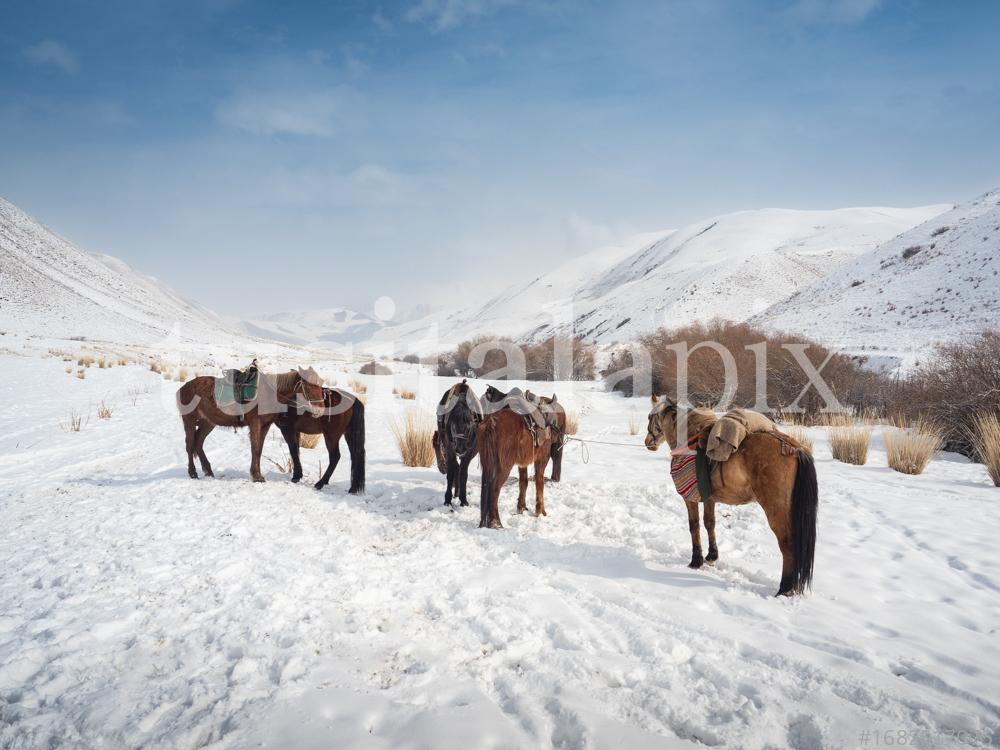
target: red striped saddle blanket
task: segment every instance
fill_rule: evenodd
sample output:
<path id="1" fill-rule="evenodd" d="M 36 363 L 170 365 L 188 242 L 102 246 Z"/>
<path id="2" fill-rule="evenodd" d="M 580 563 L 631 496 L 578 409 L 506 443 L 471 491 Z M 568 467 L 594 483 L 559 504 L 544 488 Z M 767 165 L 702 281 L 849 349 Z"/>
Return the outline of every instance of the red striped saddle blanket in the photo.
<path id="1" fill-rule="evenodd" d="M 693 503 L 699 503 L 703 499 L 699 490 L 696 460 L 697 456 L 696 451 L 698 444 L 698 437 L 696 434 L 688 443 L 684 451 L 672 456 L 671 463 L 671 475 L 677 491 L 686 502 Z"/>

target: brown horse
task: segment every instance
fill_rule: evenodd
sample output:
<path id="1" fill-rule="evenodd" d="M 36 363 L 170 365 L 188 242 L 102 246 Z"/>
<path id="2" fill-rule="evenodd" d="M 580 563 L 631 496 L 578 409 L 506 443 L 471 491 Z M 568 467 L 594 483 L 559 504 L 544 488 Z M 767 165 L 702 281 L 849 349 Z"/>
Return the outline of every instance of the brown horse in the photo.
<path id="1" fill-rule="evenodd" d="M 484 418 L 478 429 L 477 436 L 482 472 L 480 506 L 481 510 L 480 527 L 502 528 L 498 507 L 499 494 L 515 464 L 519 469 L 519 489 L 517 511 L 520 515 L 526 510 L 526 496 L 528 481 L 527 466 L 534 465 L 536 516 L 545 516 L 544 493 L 544 475 L 546 466 L 551 456 L 553 441 L 557 439 L 555 429 L 536 426 L 534 430 L 527 425 L 532 416 L 513 408 L 496 408 Z M 501 401 L 490 402 L 493 407 L 500 407 Z"/>
<path id="2" fill-rule="evenodd" d="M 217 405 L 214 394 L 215 377 L 199 376 L 185 383 L 177 392 L 177 403 L 184 426 L 189 477 L 198 479 L 193 456 L 198 455 L 205 476 L 215 476 L 203 448 L 205 439 L 215 427 L 248 427 L 250 431 L 251 453 L 250 477 L 256 482 L 266 481 L 260 470 L 260 458 L 267 431 L 277 419 L 288 412 L 290 407 L 304 406 L 317 413 L 322 413 L 323 395 L 319 377 L 311 367 L 307 370 L 299 369 L 276 375 L 261 373 L 259 377 L 257 396 L 246 405 Z"/>
<path id="3" fill-rule="evenodd" d="M 483 417 L 483 411 L 479 401 L 471 387 L 464 380 L 446 391 L 440 400 L 437 410 L 437 429 L 432 438 L 439 471 L 446 476 L 447 485 L 444 502 L 446 506 L 452 507 L 453 489 L 458 495 L 461 506 L 468 506 L 467 495 L 468 468 L 478 451 L 477 428 Z"/>
<path id="4" fill-rule="evenodd" d="M 777 539 L 783 562 L 778 595 L 802 594 L 810 585 L 813 571 L 818 501 L 817 479 L 812 456 L 804 446 L 780 432 L 759 432 L 748 434 L 733 455 L 725 463 L 715 464 L 711 471 L 711 495 L 704 500 L 704 518 L 709 540 L 708 562 L 714 562 L 718 557 L 715 535 L 715 502 L 738 505 L 754 502 L 760 504 Z M 688 419 L 694 412 L 665 397 L 659 399 L 654 396 L 644 445 L 653 452 L 665 441 L 673 450 L 683 440 L 688 441 L 710 422 Z M 703 563 L 697 503 L 687 503 L 693 551 L 690 567 L 699 568 Z M 685 425 L 686 436 L 679 439 L 678 424 Z"/>
<path id="5" fill-rule="evenodd" d="M 315 486 L 318 491 L 327 485 L 341 457 L 339 445 L 341 437 L 345 436 L 351 459 L 351 475 L 350 494 L 364 493 L 365 483 L 365 405 L 351 393 L 337 389 L 323 388 L 324 411 L 321 417 L 308 413 L 295 416 L 290 412 L 281 416 L 276 423 L 286 441 L 293 463 L 292 482 L 297 482 L 303 477 L 299 451 L 299 434 L 323 434 L 328 453 L 328 467 Z"/>

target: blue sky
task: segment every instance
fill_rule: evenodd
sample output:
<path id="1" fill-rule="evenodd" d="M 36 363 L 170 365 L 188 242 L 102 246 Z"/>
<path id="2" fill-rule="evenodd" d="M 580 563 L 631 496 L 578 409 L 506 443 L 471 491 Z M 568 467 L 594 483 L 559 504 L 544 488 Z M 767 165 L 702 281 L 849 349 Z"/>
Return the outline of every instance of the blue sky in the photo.
<path id="1" fill-rule="evenodd" d="M 0 28 L 0 194 L 85 248 L 111 253 L 223 313 L 243 314 L 344 305 L 367 311 L 383 293 L 406 305 L 464 303 L 630 233 L 678 226 L 717 213 L 766 206 L 825 208 L 853 205 L 909 205 L 961 201 L 1000 184 L 1000 3 L 908 0 L 695 0 L 623 3 L 551 0 L 413 0 L 408 2 L 270 3 L 234 0 L 4 3 Z"/>

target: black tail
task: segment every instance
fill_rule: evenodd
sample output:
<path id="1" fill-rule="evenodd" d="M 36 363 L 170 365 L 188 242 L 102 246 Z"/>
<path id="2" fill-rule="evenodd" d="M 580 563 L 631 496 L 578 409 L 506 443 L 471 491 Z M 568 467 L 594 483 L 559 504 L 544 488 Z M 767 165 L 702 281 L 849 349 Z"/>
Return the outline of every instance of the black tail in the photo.
<path id="1" fill-rule="evenodd" d="M 497 472 L 499 468 L 499 448 L 495 428 L 491 418 L 487 417 L 479 428 L 477 434 L 481 472 L 481 484 L 480 503 L 481 517 L 480 528 L 488 526 L 489 518 L 489 511 L 495 499 L 493 495 Z"/>
<path id="2" fill-rule="evenodd" d="M 349 494 L 359 494 L 364 492 L 366 479 L 365 468 L 366 455 L 365 444 L 365 408 L 363 403 L 355 398 L 352 408 L 352 414 L 345 435 L 351 459 L 351 482 Z"/>
<path id="3" fill-rule="evenodd" d="M 791 501 L 791 520 L 793 563 L 793 577 L 791 586 L 793 593 L 801 593 L 810 587 L 813 572 L 818 506 L 818 491 L 817 478 L 813 458 L 807 451 L 800 449 L 798 453 L 798 463 Z"/>
<path id="4" fill-rule="evenodd" d="M 561 467 L 565 437 L 560 435 L 559 439 L 552 443 L 550 455 L 552 466 L 551 481 L 558 482 L 561 480 Z"/>

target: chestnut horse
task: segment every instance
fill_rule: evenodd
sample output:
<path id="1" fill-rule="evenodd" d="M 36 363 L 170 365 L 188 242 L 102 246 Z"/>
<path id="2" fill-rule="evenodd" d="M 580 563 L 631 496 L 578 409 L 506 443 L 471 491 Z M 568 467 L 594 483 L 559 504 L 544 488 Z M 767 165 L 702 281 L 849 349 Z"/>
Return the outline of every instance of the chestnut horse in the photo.
<path id="1" fill-rule="evenodd" d="M 528 481 L 527 466 L 534 465 L 536 516 L 547 516 L 544 503 L 544 475 L 546 466 L 552 454 L 553 441 L 558 439 L 555 429 L 536 426 L 533 431 L 526 422 L 534 417 L 531 413 L 520 413 L 531 409 L 528 402 L 519 400 L 507 407 L 497 395 L 503 393 L 490 386 L 482 404 L 488 413 L 479 426 L 477 434 L 482 472 L 480 504 L 481 514 L 480 527 L 502 529 L 498 506 L 500 492 L 515 464 L 519 469 L 519 490 L 517 508 L 519 514 L 526 510 L 526 496 Z"/>
<path id="2" fill-rule="evenodd" d="M 444 505 L 452 507 L 453 489 L 458 495 L 461 506 L 468 506 L 467 495 L 468 468 L 478 451 L 477 428 L 483 417 L 483 410 L 477 397 L 465 380 L 446 391 L 440 400 L 437 410 L 437 428 L 432 439 L 439 471 L 447 477 L 447 484 Z"/>
<path id="3" fill-rule="evenodd" d="M 566 414 L 565 409 L 558 403 L 556 393 L 550 397 L 538 396 L 529 390 L 522 395 L 530 403 L 538 407 L 546 422 L 557 434 L 553 438 L 550 457 L 552 461 L 551 481 L 557 482 L 561 481 L 561 470 L 563 450 L 565 444 Z M 481 403 L 488 412 L 497 408 L 493 405 L 502 406 L 502 402 L 507 398 L 508 394 L 488 384 Z"/>
<path id="4" fill-rule="evenodd" d="M 813 460 L 808 450 L 794 439 L 779 432 L 758 432 L 748 434 L 730 458 L 713 466 L 711 472 L 711 496 L 704 499 L 704 518 L 709 540 L 708 562 L 714 562 L 718 557 L 715 535 L 715 502 L 738 505 L 756 502 L 761 506 L 777 539 L 782 558 L 782 573 L 777 595 L 801 594 L 810 586 L 813 570 L 818 502 L 817 479 Z M 645 445 L 652 452 L 665 442 L 674 450 L 678 444 L 678 423 L 685 425 L 685 444 L 697 435 L 696 420 L 687 419 L 692 412 L 666 397 L 659 399 L 654 394 Z M 699 568 L 703 563 L 697 503 L 687 503 L 693 551 L 690 567 Z M 705 427 L 707 423 L 702 420 L 698 427 Z"/>
<path id="5" fill-rule="evenodd" d="M 317 413 L 322 413 L 323 396 L 320 378 L 311 367 L 307 370 L 300 369 L 277 375 L 260 373 L 256 398 L 244 405 L 217 405 L 214 394 L 215 377 L 199 376 L 185 383 L 177 392 L 177 402 L 184 427 L 189 476 L 193 479 L 199 478 L 194 463 L 194 455 L 198 455 L 204 476 L 215 476 L 203 448 L 205 439 L 215 427 L 248 427 L 250 431 L 251 453 L 250 477 L 256 482 L 266 481 L 260 470 L 260 458 L 267 431 L 276 420 L 287 412 L 290 405 L 301 405 L 305 401 L 307 407 Z"/>
<path id="6" fill-rule="evenodd" d="M 286 441 L 293 463 L 292 482 L 298 482 L 302 476 L 299 448 L 299 434 L 323 434 L 328 453 L 328 465 L 324 473 L 314 486 L 318 491 L 327 485 L 341 457 L 339 445 L 341 437 L 345 436 L 351 460 L 351 483 L 348 492 L 352 494 L 364 493 L 366 452 L 365 445 L 365 405 L 351 393 L 337 389 L 323 388 L 324 411 L 321 417 L 308 413 L 293 416 L 291 407 L 287 414 L 280 417 L 276 423 Z"/>

